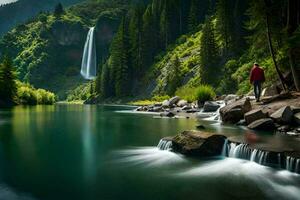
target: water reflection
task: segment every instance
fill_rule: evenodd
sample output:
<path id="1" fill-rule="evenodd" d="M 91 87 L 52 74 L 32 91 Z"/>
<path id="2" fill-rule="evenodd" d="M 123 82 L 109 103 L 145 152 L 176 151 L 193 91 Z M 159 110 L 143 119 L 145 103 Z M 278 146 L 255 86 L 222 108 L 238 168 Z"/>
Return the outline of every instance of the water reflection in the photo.
<path id="1" fill-rule="evenodd" d="M 83 112 L 83 121 L 82 136 L 83 156 L 83 173 L 87 182 L 91 182 L 93 178 L 95 178 L 96 171 L 95 152 L 95 123 L 95 107 L 91 106 L 88 106 Z"/>

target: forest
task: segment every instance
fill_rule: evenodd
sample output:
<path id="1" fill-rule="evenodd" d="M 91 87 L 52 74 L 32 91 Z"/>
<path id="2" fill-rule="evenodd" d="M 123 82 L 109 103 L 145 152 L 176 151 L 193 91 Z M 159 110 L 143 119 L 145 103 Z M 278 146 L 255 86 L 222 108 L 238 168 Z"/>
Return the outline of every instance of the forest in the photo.
<path id="1" fill-rule="evenodd" d="M 255 1 L 225 0 L 214 1 L 178 0 L 130 1 L 121 1 L 89 0 L 64 9 L 60 3 L 53 11 L 42 12 L 25 23 L 19 25 L 4 35 L 0 41 L 0 51 L 3 56 L 7 55 L 11 58 L 16 69 L 18 80 L 55 92 L 60 100 L 87 100 L 91 102 L 149 99 L 156 97 L 171 96 L 183 90 L 192 90 L 202 85 L 211 85 L 217 95 L 233 93 L 246 94 L 252 90 L 248 77 L 254 62 L 259 63 L 265 70 L 267 80 L 265 87 L 276 86 L 278 90 L 299 90 L 299 3 L 295 0 L 278 1 L 266 0 Z M 79 76 L 82 48 L 87 28 L 92 26 L 96 26 L 97 66 L 97 80 L 90 82 L 85 81 Z M 105 37 L 100 38 L 105 33 Z M 50 81 L 46 80 L 51 77 Z"/>

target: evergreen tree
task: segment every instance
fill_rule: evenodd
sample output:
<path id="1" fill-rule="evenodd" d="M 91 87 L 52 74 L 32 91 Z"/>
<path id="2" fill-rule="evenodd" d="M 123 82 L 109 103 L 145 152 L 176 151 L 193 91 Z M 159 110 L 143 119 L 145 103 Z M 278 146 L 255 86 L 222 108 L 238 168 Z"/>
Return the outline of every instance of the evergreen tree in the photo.
<path id="1" fill-rule="evenodd" d="M 0 65 L 0 106 L 12 105 L 14 101 L 14 99 L 16 92 L 17 88 L 16 87 L 16 76 L 15 72 L 11 59 L 6 56 L 5 56 L 2 63 Z"/>
<path id="2" fill-rule="evenodd" d="M 143 7 L 139 5 L 133 11 L 130 22 L 129 27 L 130 46 L 130 50 L 132 61 L 133 68 L 135 72 L 135 77 L 137 77 L 141 75 L 143 70 L 142 59 L 142 49 L 143 25 L 143 21 L 142 16 L 143 18 L 144 9 Z"/>
<path id="3" fill-rule="evenodd" d="M 197 0 L 192 0 L 191 3 L 190 7 L 190 11 L 188 19 L 188 31 L 191 32 L 195 30 L 199 24 L 199 21 L 198 16 L 199 10 L 197 4 Z"/>
<path id="4" fill-rule="evenodd" d="M 168 95 L 174 95 L 174 94 L 179 86 L 180 86 L 181 82 L 181 64 L 179 59 L 177 55 L 176 55 L 174 59 L 173 58 L 169 71 L 170 69 L 170 71 L 167 78 L 168 81 L 167 92 Z"/>
<path id="5" fill-rule="evenodd" d="M 61 3 L 58 3 L 55 7 L 54 11 L 54 15 L 56 18 L 60 18 L 62 14 L 63 16 L 64 12 L 64 9 Z"/>
<path id="6" fill-rule="evenodd" d="M 102 71 L 101 75 L 99 75 L 101 81 L 100 94 L 102 98 L 107 98 L 112 96 L 112 89 L 110 84 L 110 80 L 109 73 L 108 64 L 104 64 L 102 68 Z"/>
<path id="7" fill-rule="evenodd" d="M 207 18 L 203 28 L 203 33 L 201 39 L 200 61 L 201 63 L 201 78 L 203 83 L 206 84 L 215 85 L 219 84 L 215 81 L 218 80 L 216 75 L 220 74 L 219 59 L 219 52 L 215 36 L 215 31 L 212 23 L 210 18 Z"/>
<path id="8" fill-rule="evenodd" d="M 129 42 L 128 25 L 127 21 L 125 16 L 124 16 L 121 23 L 118 31 L 115 37 L 113 46 L 111 54 L 111 66 L 113 69 L 114 82 L 115 90 L 115 95 L 118 97 L 124 97 L 130 95 L 131 89 L 131 85 L 130 81 L 132 77 L 131 74 L 132 72 L 130 62 Z"/>

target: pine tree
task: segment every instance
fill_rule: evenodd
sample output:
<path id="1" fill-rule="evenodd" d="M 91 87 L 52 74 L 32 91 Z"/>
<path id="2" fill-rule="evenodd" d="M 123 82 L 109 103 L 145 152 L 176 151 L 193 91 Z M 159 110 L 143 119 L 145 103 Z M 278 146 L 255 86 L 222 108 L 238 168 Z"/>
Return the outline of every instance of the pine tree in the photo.
<path id="1" fill-rule="evenodd" d="M 130 50 L 132 61 L 133 68 L 135 72 L 135 77 L 142 75 L 143 68 L 142 63 L 142 47 L 143 27 L 143 21 L 142 17 L 144 12 L 144 8 L 143 7 L 139 5 L 131 12 L 133 12 L 131 16 L 129 27 L 130 46 Z"/>
<path id="2" fill-rule="evenodd" d="M 104 64 L 102 68 L 102 72 L 101 75 L 99 75 L 101 81 L 100 92 L 101 97 L 104 98 L 104 99 L 112 96 L 112 92 L 111 94 L 112 89 L 111 89 L 109 73 L 108 64 Z"/>
<path id="3" fill-rule="evenodd" d="M 217 85 L 216 79 L 217 80 L 219 79 L 215 76 L 219 74 L 220 74 L 219 59 L 219 52 L 215 36 L 215 31 L 212 23 L 210 18 L 207 18 L 203 28 L 203 33 L 201 39 L 200 61 L 201 63 L 201 77 L 202 81 L 204 84 Z"/>
<path id="4" fill-rule="evenodd" d="M 180 86 L 181 82 L 181 72 L 180 67 L 181 69 L 181 64 L 179 59 L 177 55 L 176 55 L 172 61 L 169 71 L 167 79 L 168 81 L 167 90 L 167 94 L 170 95 L 174 95 L 174 94 L 179 86 Z"/>
<path id="5" fill-rule="evenodd" d="M 128 25 L 126 17 L 124 16 L 121 23 L 118 31 L 115 37 L 113 46 L 111 54 L 111 66 L 113 69 L 114 82 L 115 90 L 115 95 L 118 97 L 124 97 L 130 95 L 131 89 L 131 85 L 130 81 L 132 77 L 131 74 L 132 72 L 130 62 L 129 42 L 128 29 Z"/>
<path id="6" fill-rule="evenodd" d="M 197 0 L 192 0 L 191 2 L 189 15 L 188 20 L 188 31 L 191 32 L 195 30 L 199 24 L 198 14 L 199 12 L 197 5 Z"/>
<path id="7" fill-rule="evenodd" d="M 5 56 L 2 63 L 0 65 L 0 106 L 12 105 L 14 101 L 14 99 L 16 92 L 17 89 L 16 84 L 16 76 L 15 72 L 11 59 L 6 56 Z"/>
<path id="8" fill-rule="evenodd" d="M 61 3 L 58 3 L 55 7 L 54 11 L 54 15 L 56 18 L 60 18 L 62 14 L 63 16 L 64 12 L 64 9 Z"/>

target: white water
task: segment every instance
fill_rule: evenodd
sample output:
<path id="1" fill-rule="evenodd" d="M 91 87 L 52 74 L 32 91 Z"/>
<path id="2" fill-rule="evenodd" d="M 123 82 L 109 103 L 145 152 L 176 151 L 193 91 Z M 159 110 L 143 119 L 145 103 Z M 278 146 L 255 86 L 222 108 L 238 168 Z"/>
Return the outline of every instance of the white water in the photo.
<path id="1" fill-rule="evenodd" d="M 259 165 L 255 163 L 232 158 L 226 158 L 226 159 L 217 161 L 209 162 L 206 164 L 202 164 L 199 166 L 193 167 L 189 169 L 185 169 L 178 173 L 179 172 L 174 173 L 174 176 L 178 177 L 187 178 L 193 178 L 199 181 L 199 185 L 202 180 L 213 180 L 218 183 L 214 185 L 214 187 L 221 188 L 228 188 L 227 192 L 231 194 L 231 189 L 233 190 L 232 193 L 234 196 L 234 190 L 232 189 L 244 184 L 246 187 L 246 183 L 250 185 L 252 184 L 259 188 L 265 195 L 266 199 L 295 200 L 299 200 L 300 195 L 299 184 L 299 176 L 295 174 L 291 173 L 287 171 L 276 171 L 271 168 Z M 249 188 L 244 190 L 239 190 L 240 194 L 240 199 L 255 199 L 255 196 L 253 197 L 250 191 L 253 191 Z M 232 199 L 238 199 L 237 197 Z"/>
<path id="2" fill-rule="evenodd" d="M 96 65 L 97 67 L 96 58 L 96 47 L 94 33 L 95 27 L 93 27 L 89 30 L 85 44 L 84 49 L 82 60 L 81 70 L 81 74 L 84 78 L 88 80 L 92 80 L 95 79 L 96 75 Z"/>
<path id="3" fill-rule="evenodd" d="M 300 173 L 299 168 L 300 170 L 300 159 L 297 159 L 293 157 L 287 156 L 286 159 L 286 170 L 293 172 Z"/>
<path id="4" fill-rule="evenodd" d="M 249 160 L 253 162 L 255 162 L 259 164 L 264 165 L 266 164 L 267 158 L 269 153 L 265 151 L 263 151 L 256 149 L 250 149 L 248 145 L 246 144 L 240 144 L 232 143 L 228 144 L 228 141 L 225 141 L 221 155 L 224 157 L 237 158 Z"/>
<path id="5" fill-rule="evenodd" d="M 163 139 L 161 139 L 157 147 L 157 148 L 161 150 L 165 150 L 170 151 L 172 148 L 172 141 L 168 141 Z"/>

